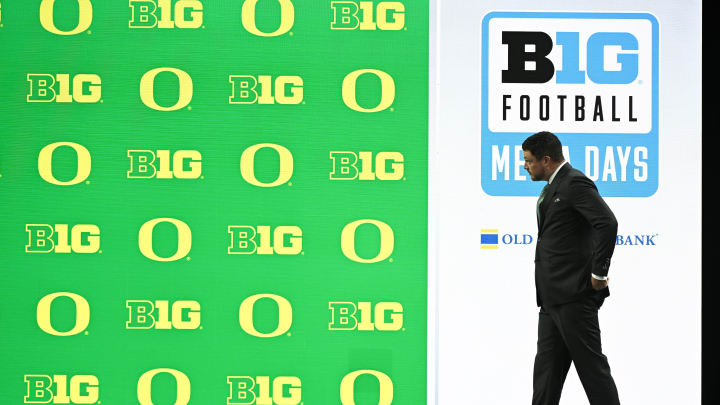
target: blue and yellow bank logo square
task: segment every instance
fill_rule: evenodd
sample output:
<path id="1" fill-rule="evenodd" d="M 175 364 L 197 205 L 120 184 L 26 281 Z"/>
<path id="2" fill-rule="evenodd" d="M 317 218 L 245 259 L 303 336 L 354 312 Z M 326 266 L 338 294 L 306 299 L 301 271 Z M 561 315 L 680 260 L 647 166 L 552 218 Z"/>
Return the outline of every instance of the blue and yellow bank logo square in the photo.
<path id="1" fill-rule="evenodd" d="M 499 238 L 498 233 L 498 229 L 481 229 L 481 249 L 498 249 L 498 244 Z"/>

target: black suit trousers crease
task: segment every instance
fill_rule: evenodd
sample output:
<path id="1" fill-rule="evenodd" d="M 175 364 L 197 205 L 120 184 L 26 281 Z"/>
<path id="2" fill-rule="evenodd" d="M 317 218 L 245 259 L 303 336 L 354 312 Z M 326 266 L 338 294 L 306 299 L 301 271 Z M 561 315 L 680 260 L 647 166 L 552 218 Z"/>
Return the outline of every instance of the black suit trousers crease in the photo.
<path id="1" fill-rule="evenodd" d="M 602 354 L 598 311 L 604 300 L 604 293 L 593 290 L 579 300 L 557 305 L 543 305 L 539 313 L 537 351 L 534 364 L 532 405 L 559 405 L 562 388 L 571 364 L 574 363 L 579 377 L 591 405 L 620 405 L 619 398 L 606 356 Z"/>

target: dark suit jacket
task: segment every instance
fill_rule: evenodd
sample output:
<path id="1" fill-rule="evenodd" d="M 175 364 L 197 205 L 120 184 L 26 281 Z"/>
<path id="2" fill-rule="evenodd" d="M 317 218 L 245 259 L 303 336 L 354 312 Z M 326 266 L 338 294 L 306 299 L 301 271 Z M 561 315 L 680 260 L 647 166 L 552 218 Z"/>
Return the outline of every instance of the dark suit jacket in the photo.
<path id="1" fill-rule="evenodd" d="M 603 298 L 609 295 L 608 288 L 596 292 L 591 286 L 591 273 L 601 276 L 607 276 L 611 257 L 615 247 L 617 232 L 617 222 L 615 216 L 599 194 L 594 183 L 583 174 L 566 163 L 558 172 L 546 191 L 543 201 L 539 207 L 540 215 L 535 261 L 535 281 L 538 306 L 561 304 L 578 300 L 589 294 L 596 294 Z"/>

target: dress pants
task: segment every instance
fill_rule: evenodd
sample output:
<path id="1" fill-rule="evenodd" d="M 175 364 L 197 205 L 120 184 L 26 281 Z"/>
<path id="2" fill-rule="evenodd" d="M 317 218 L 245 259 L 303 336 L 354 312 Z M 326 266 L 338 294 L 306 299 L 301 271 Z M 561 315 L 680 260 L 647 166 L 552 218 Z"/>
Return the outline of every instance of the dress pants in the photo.
<path id="1" fill-rule="evenodd" d="M 602 354 L 598 312 L 605 298 L 593 291 L 578 301 L 557 305 L 542 306 L 539 315 L 537 351 L 534 365 L 532 405 L 559 405 L 562 388 L 571 363 L 575 364 L 576 370 L 591 405 L 620 405 L 618 394 L 606 356 Z"/>

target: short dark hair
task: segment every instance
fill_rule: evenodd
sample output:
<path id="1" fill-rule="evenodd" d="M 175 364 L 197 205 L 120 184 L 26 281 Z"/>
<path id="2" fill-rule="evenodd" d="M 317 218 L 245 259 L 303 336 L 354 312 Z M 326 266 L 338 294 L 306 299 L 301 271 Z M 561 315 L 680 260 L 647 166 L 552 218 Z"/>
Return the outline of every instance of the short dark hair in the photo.
<path id="1" fill-rule="evenodd" d="M 522 145 L 522 149 L 526 151 L 530 151 L 535 158 L 541 159 L 545 156 L 549 156 L 553 162 L 560 162 L 564 160 L 562 149 L 562 145 L 558 137 L 552 133 L 547 131 L 542 131 L 532 135 L 525 140 Z"/>

